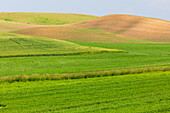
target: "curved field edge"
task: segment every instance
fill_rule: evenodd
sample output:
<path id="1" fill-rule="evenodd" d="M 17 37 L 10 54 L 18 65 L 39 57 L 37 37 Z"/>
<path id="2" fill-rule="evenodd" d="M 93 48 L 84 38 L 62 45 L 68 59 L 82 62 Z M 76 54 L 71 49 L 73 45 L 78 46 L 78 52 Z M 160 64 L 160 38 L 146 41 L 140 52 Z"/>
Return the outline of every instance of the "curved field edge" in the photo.
<path id="1" fill-rule="evenodd" d="M 169 52 L 170 45 L 168 44 L 111 44 L 95 43 L 73 42 L 83 46 L 97 47 L 104 48 L 113 49 L 117 48 L 118 49 L 127 51 L 129 53 L 105 53 L 101 54 L 81 55 L 57 56 L 53 56 L 25 57 L 4 58 L 0 58 L 0 76 L 26 75 L 38 74 L 41 75 L 48 74 L 61 73 L 59 74 L 68 73 L 75 73 L 93 71 L 109 70 L 128 69 L 137 69 L 142 68 L 155 67 L 170 66 L 170 50 Z"/>
<path id="2" fill-rule="evenodd" d="M 2 32 L 0 32 L 0 49 L 1 53 L 0 54 L 0 58 L 17 57 L 36 56 L 50 56 L 69 55 L 77 55 L 86 54 L 105 53 L 111 53 L 116 52 L 114 53 L 120 52 L 124 52 L 123 50 L 111 49 L 98 48 L 96 47 L 82 46 L 78 44 L 73 43 L 61 40 L 51 39 L 39 37 L 28 36 L 10 33 Z"/>
<path id="3" fill-rule="evenodd" d="M 30 24 L 34 24 L 49 25 L 59 25 L 68 24 L 77 23 L 93 19 L 99 17 L 97 16 L 81 14 L 65 13 L 34 13 L 18 12 L 1 12 L 0 15 L 0 20 L 3 20 L 9 22 L 18 22 Z"/>
<path id="4" fill-rule="evenodd" d="M 77 73 L 55 74 L 50 74 L 40 75 L 36 74 L 28 76 L 26 75 L 14 76 L 10 76 L 0 77 L 0 83 L 10 82 L 8 83 L 19 82 L 34 81 L 38 81 L 53 80 L 57 80 L 74 79 L 90 78 L 99 77 L 116 76 L 121 75 L 138 74 L 143 73 L 154 72 L 158 72 L 163 71 L 161 72 L 170 71 L 170 67 L 156 67 L 152 68 L 154 67 L 150 68 L 136 69 L 129 69 L 119 70 L 103 71 L 89 72 Z"/>
<path id="5" fill-rule="evenodd" d="M 48 26 L 49 25 L 44 25 L 30 24 L 25 23 L 13 22 L 8 21 L 0 20 L 0 31 L 2 31 L 6 32 L 19 30 L 24 29 L 36 27 Z"/>

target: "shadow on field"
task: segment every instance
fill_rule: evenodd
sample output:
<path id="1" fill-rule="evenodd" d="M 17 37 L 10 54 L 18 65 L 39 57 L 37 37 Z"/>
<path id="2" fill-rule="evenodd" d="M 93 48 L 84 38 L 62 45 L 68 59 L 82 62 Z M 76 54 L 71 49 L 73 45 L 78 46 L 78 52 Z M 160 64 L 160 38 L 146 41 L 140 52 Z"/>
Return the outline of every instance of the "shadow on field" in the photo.
<path id="1" fill-rule="evenodd" d="M 2 108 L 6 107 L 6 105 L 0 104 L 0 108 Z"/>

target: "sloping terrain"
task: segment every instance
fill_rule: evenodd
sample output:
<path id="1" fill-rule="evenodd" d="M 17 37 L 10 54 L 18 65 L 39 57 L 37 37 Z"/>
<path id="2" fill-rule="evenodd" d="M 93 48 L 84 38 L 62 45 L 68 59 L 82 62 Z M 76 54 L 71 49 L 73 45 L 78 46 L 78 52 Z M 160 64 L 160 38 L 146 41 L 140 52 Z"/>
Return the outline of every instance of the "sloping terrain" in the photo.
<path id="1" fill-rule="evenodd" d="M 75 18 L 71 18 L 72 16 L 61 15 L 58 17 L 52 17 L 56 14 L 38 13 L 5 13 L 9 15 L 0 16 L 4 20 L 0 20 L 0 104 L 0 113 L 38 113 L 49 113 L 53 112 L 58 113 L 62 112 L 67 113 L 93 112 L 97 113 L 104 112 L 114 113 L 133 112 L 154 113 L 170 111 L 170 100 L 169 96 L 170 92 L 170 70 L 170 44 L 166 43 L 158 43 L 142 40 L 136 36 L 149 36 L 154 39 L 157 35 L 153 35 L 155 31 L 161 34 L 164 39 L 156 41 L 160 42 L 169 41 L 164 34 L 169 33 L 169 24 L 163 24 L 161 22 L 169 23 L 166 21 L 152 19 L 157 22 L 151 20 L 146 21 L 143 17 L 130 16 L 134 18 L 126 17 L 127 18 L 121 17 L 113 24 L 111 24 L 112 20 L 102 24 L 102 20 L 91 27 L 85 26 L 86 22 L 81 23 L 82 19 L 78 18 L 73 14 Z M 82 24 L 69 24 L 79 22 Z M 104 53 L 102 54 L 92 54 L 94 53 Z M 95 20 L 101 19 L 106 17 L 102 17 Z M 161 21 L 160 25 L 157 21 Z M 153 27 L 157 23 L 157 27 Z M 116 29 L 112 27 L 116 25 Z M 158 31 L 162 29 L 162 33 Z M 147 27 L 147 26 L 151 25 L 152 27 Z M 9 31 L 7 32 L 1 32 L 2 31 Z"/>
<path id="2" fill-rule="evenodd" d="M 157 42 L 170 42 L 170 22 L 158 19 L 149 18 L 137 16 L 127 15 L 110 15 L 101 17 L 78 24 L 69 25 L 72 27 L 86 28 L 91 29 L 95 29 L 99 30 L 108 31 L 113 33 L 117 33 L 123 35 L 129 36 L 135 38 L 145 40 Z"/>
<path id="3" fill-rule="evenodd" d="M 1 12 L 0 15 L 0 20 L 8 21 L 13 22 L 18 22 L 32 24 L 50 25 L 60 25 L 67 24 L 76 23 L 97 18 L 97 16 L 86 15 L 80 14 L 58 13 L 29 13 L 13 12 Z"/>
<path id="4" fill-rule="evenodd" d="M 27 29 L 14 31 L 14 33 L 16 33 L 20 34 L 36 36 L 45 37 L 56 39 L 66 40 L 71 41 L 78 41 L 89 42 L 106 43 L 149 43 L 149 42 L 132 38 L 126 36 L 120 35 L 113 33 L 104 31 L 88 29 L 76 28 L 67 27 L 59 26 L 55 26 L 49 27 L 51 26 L 45 27 L 46 26 L 42 27 L 32 28 Z"/>
<path id="5" fill-rule="evenodd" d="M 124 52 L 120 50 L 111 49 L 107 49 L 94 47 L 80 46 L 80 45 L 65 41 L 60 40 L 56 40 L 52 39 L 44 38 L 29 36 L 22 35 L 9 33 L 4 32 L 0 32 L 0 57 L 8 57 L 27 56 L 37 56 L 56 55 L 61 55 L 80 54 L 87 54 L 105 52 Z"/>
<path id="6" fill-rule="evenodd" d="M 1 20 L 0 21 L 0 31 L 5 31 L 6 32 L 18 30 L 30 28 L 37 27 L 45 26 L 47 25 L 43 25 L 29 24 L 16 22 L 12 22 Z"/>
<path id="7" fill-rule="evenodd" d="M 83 55 L 79 55 L 57 56 L 48 56 L 30 57 L 26 57 L 4 58 L 0 58 L 0 76 L 26 75 L 39 74 L 39 75 L 59 73 L 61 74 L 66 73 L 72 73 L 91 72 L 105 70 L 105 71 L 110 70 L 135 69 L 145 68 L 152 67 L 165 67 L 170 66 L 170 44 L 162 44 L 158 43 L 154 44 L 115 44 L 101 43 L 79 42 L 72 42 L 83 46 L 104 48 L 113 49 L 125 50 L 127 53 L 109 53 L 99 54 Z"/>

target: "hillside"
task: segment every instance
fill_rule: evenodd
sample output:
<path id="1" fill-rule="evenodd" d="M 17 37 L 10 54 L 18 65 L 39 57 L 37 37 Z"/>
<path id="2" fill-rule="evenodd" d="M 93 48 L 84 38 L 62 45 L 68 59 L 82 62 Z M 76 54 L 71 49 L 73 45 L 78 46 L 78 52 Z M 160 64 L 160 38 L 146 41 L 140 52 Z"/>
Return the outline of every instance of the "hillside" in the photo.
<path id="1" fill-rule="evenodd" d="M 126 36 L 120 35 L 117 34 L 104 31 L 89 29 L 75 28 L 59 26 L 46 26 L 48 27 L 43 26 L 45 27 L 40 27 L 32 28 L 21 30 L 14 31 L 14 33 L 22 34 L 27 35 L 37 36 L 50 38 L 57 39 L 72 41 L 80 41 L 87 42 L 104 43 L 149 43 L 149 41 L 145 41 L 132 38 Z"/>
<path id="2" fill-rule="evenodd" d="M 106 31 L 119 34 L 128 36 L 139 39 L 151 41 L 158 42 L 170 42 L 170 22 L 158 19 L 149 18 L 137 16 L 127 15 L 110 15 L 101 17 L 95 19 L 80 23 L 81 24 L 75 24 L 71 25 L 71 27 L 86 28 L 90 29 L 94 29 Z"/>
<path id="3" fill-rule="evenodd" d="M 110 49 L 99 48 L 95 47 L 81 46 L 80 45 L 65 41 L 60 40 L 56 40 L 52 39 L 44 38 L 29 36 L 22 35 L 9 33 L 4 32 L 0 32 L 0 57 L 8 57 L 27 56 L 40 56 L 59 55 L 63 55 L 86 54 L 96 53 L 109 52 L 124 52 L 120 50 Z"/>
<path id="4" fill-rule="evenodd" d="M 4 31 L 3 32 L 5 31 L 6 32 L 18 30 L 30 28 L 43 26 L 43 25 L 29 24 L 16 22 L 12 22 L 1 20 L 0 21 L 0 31 Z"/>
<path id="5" fill-rule="evenodd" d="M 86 15 L 80 14 L 58 13 L 33 13 L 11 12 L 1 12 L 0 15 L 0 20 L 8 21 L 12 22 L 16 22 L 32 24 L 50 25 L 61 25 L 65 24 L 78 23 L 84 21 L 90 20 L 98 17 L 96 16 Z"/>

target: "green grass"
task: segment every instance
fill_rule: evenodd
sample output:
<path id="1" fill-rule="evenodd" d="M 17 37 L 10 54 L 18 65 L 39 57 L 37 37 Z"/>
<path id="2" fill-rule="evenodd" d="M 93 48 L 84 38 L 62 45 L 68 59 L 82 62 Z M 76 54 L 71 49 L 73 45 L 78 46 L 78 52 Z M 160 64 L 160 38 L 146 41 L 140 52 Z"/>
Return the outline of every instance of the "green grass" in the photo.
<path id="1" fill-rule="evenodd" d="M 99 47 L 107 48 L 112 49 L 116 47 L 118 49 L 122 49 L 126 51 L 130 54 L 133 54 L 147 56 L 147 55 L 149 56 L 151 55 L 154 56 L 152 55 L 157 56 L 170 56 L 170 45 L 169 43 L 165 44 L 167 43 L 158 43 L 142 44 L 111 44 L 97 43 L 83 42 L 73 41 L 69 41 L 83 46 Z"/>
<path id="2" fill-rule="evenodd" d="M 170 90 L 170 83 L 169 85 L 170 77 L 170 72 L 151 72 L 153 73 L 141 74 L 128 75 L 122 76 L 108 77 L 81 79 L 72 80 L 50 81 L 23 82 L 8 83 L 4 83 L 0 85 L 1 92 L 0 93 L 0 112 L 5 113 L 33 113 L 38 112 L 51 113 L 49 112 L 58 113 L 67 113 L 94 112 L 98 113 L 103 112 L 112 112 L 121 113 L 125 112 L 136 113 L 149 113 L 170 112 L 170 96 L 169 98 Z"/>
<path id="3" fill-rule="evenodd" d="M 100 48 L 88 47 L 84 46 L 80 46 L 80 45 L 65 41 L 59 40 L 50 39 L 37 37 L 28 36 L 15 34 L 3 32 L 0 32 L 0 56 L 1 58 L 8 57 L 27 56 L 42 56 L 57 55 L 61 55 L 80 54 L 87 54 L 91 53 L 110 52 L 119 52 L 119 50 L 106 49 Z"/>
<path id="4" fill-rule="evenodd" d="M 168 44 L 110 44 L 96 43 L 74 42 L 82 45 L 89 46 L 108 48 L 112 49 L 115 48 L 119 49 L 124 50 L 129 53 L 122 53 L 124 54 L 116 53 L 105 53 L 99 54 L 85 55 L 63 56 L 47 56 L 27 57 L 5 58 L 1 58 L 0 61 L 0 76 L 22 75 L 28 75 L 37 74 L 41 75 L 45 74 L 62 73 L 75 73 L 93 71 L 109 70 L 130 69 L 135 69 L 153 67 L 161 67 L 170 66 L 170 45 Z"/>
<path id="5" fill-rule="evenodd" d="M 65 24 L 78 23 L 83 21 L 90 20 L 98 17 L 96 16 L 88 15 L 78 14 L 56 13 L 30 13 L 14 12 L 1 12 L 0 15 L 0 20 L 3 20 L 9 22 L 13 22 L 30 23 L 46 25 L 61 25 Z"/>
<path id="6" fill-rule="evenodd" d="M 89 112 L 100 113 L 100 112 L 105 113 L 109 112 L 114 113 L 121 113 L 125 112 L 130 113 L 149 113 L 170 112 L 170 83 L 170 44 L 153 43 L 148 41 L 136 40 L 127 36 L 128 40 L 118 38 L 116 34 L 95 30 L 75 28 L 56 27 L 56 29 L 49 27 L 40 31 L 36 28 L 31 31 L 28 35 L 36 30 L 38 33 L 50 35 L 52 39 L 33 36 L 28 36 L 17 34 L 4 32 L 0 32 L 0 113 L 72 113 L 85 113 Z M 77 23 L 97 18 L 97 16 L 74 14 L 52 13 L 14 13 L 0 13 L 0 31 L 14 31 L 42 25 L 59 25 Z M 126 42 L 130 44 L 105 44 L 113 42 L 115 43 Z M 70 41 L 55 40 L 59 38 L 66 40 L 72 40 Z M 87 42 L 77 42 L 79 41 L 89 41 Z M 137 43 L 146 43 L 144 44 L 135 44 Z"/>

